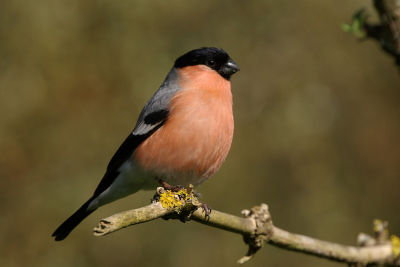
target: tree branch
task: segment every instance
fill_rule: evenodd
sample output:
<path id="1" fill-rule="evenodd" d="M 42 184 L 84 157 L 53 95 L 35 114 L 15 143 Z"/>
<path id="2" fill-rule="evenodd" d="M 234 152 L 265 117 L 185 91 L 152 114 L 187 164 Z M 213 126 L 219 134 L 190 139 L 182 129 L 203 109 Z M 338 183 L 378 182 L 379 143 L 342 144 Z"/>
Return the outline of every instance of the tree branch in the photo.
<path id="1" fill-rule="evenodd" d="M 339 262 L 345 262 L 353 266 L 363 266 L 375 264 L 390 266 L 400 266 L 400 239 L 392 235 L 392 242 L 388 240 L 387 223 L 378 220 L 374 221 L 375 239 L 365 234 L 360 234 L 358 238 L 359 247 L 340 245 L 289 232 L 274 226 L 266 204 L 262 204 L 249 210 L 242 211 L 244 218 L 239 217 L 217 211 L 213 211 L 208 221 L 202 210 L 198 209 L 201 205 L 193 194 L 184 190 L 174 193 L 159 187 L 151 205 L 137 209 L 123 212 L 113 215 L 100 221 L 99 225 L 94 230 L 94 235 L 102 236 L 126 227 L 160 218 L 167 219 L 179 219 L 183 221 L 192 220 L 203 224 L 243 235 L 245 241 L 249 246 L 248 254 L 237 262 L 241 264 L 251 259 L 260 248 L 266 243 L 286 249 L 301 252 Z"/>
<path id="2" fill-rule="evenodd" d="M 368 15 L 364 13 L 364 10 L 360 10 L 354 14 L 352 22 L 350 25 L 344 24 L 343 28 L 345 31 L 354 33 L 357 37 L 364 38 L 369 37 L 377 40 L 381 46 L 383 50 L 394 57 L 397 65 L 400 66 L 400 0 L 374 0 L 374 5 L 380 17 L 380 24 L 373 24 L 367 23 Z"/>
<path id="3" fill-rule="evenodd" d="M 368 36 L 377 39 L 380 44 L 385 51 L 395 57 L 397 66 L 400 66 L 400 0 L 374 0 L 375 7 L 379 14 L 380 18 L 380 25 L 372 25 L 366 24 L 366 29 Z"/>

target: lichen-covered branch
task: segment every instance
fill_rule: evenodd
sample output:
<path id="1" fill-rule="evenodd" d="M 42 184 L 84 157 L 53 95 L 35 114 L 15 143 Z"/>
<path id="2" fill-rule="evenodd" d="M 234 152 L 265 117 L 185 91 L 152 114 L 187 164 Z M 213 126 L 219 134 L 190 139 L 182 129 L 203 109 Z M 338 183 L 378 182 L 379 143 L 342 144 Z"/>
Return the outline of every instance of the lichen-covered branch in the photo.
<path id="1" fill-rule="evenodd" d="M 192 220 L 207 225 L 243 235 L 245 241 L 249 246 L 248 253 L 237 262 L 241 264 L 251 259 L 264 244 L 269 244 L 291 250 L 313 255 L 335 261 L 348 263 L 352 266 L 363 266 L 375 264 L 389 266 L 400 266 L 400 239 L 393 235 L 389 241 L 387 223 L 376 220 L 374 224 L 375 238 L 371 237 L 365 234 L 360 234 L 358 240 L 358 246 L 345 246 L 289 232 L 274 226 L 266 204 L 262 204 L 249 210 L 242 211 L 244 218 L 217 211 L 213 211 L 209 220 L 202 211 L 201 204 L 193 194 L 184 190 L 175 193 L 158 188 L 152 204 L 148 206 L 133 210 L 122 212 L 101 220 L 99 224 L 93 231 L 96 236 L 105 235 L 126 227 L 156 219 L 161 217 L 165 219 L 179 219 L 183 221 Z"/>

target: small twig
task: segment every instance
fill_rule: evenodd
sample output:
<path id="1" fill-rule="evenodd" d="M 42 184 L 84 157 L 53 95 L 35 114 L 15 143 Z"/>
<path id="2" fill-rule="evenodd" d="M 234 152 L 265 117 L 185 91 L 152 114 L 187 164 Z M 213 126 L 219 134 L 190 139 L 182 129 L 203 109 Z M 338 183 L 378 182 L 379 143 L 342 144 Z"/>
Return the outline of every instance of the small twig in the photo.
<path id="1" fill-rule="evenodd" d="M 358 37 L 362 39 L 371 38 L 377 40 L 381 46 L 383 50 L 394 57 L 397 65 L 400 66 L 400 0 L 373 0 L 375 8 L 379 14 L 380 22 L 379 24 L 369 23 L 367 20 L 368 16 L 364 10 L 357 11 L 354 15 L 351 23 L 342 25 L 343 30 L 347 32 L 351 32 Z"/>
<path id="2" fill-rule="evenodd" d="M 279 228 L 275 227 L 273 231 L 273 234 L 269 243 L 281 247 L 309 254 L 339 262 L 372 264 L 386 264 L 389 266 L 398 266 L 393 264 L 392 247 L 390 242 L 380 245 L 376 245 L 368 247 L 362 247 L 346 246 L 316 239 L 301 235 L 288 232 Z"/>
<path id="3" fill-rule="evenodd" d="M 398 66 L 400 63 L 400 33 L 400 0 L 374 0 L 374 4 L 380 16 L 381 25 L 379 25 L 379 29 L 380 29 L 378 34 L 375 33 L 372 37 L 376 38 L 380 43 L 384 50 L 396 57 Z"/>
<path id="4" fill-rule="evenodd" d="M 147 206 L 138 209 L 126 211 L 116 214 L 101 220 L 96 228 L 94 228 L 94 236 L 101 236 L 112 233 L 123 228 L 133 225 L 143 223 L 149 221 L 154 220 L 165 215 L 170 212 L 173 212 L 167 209 L 163 208 L 161 204 L 157 202 Z"/>

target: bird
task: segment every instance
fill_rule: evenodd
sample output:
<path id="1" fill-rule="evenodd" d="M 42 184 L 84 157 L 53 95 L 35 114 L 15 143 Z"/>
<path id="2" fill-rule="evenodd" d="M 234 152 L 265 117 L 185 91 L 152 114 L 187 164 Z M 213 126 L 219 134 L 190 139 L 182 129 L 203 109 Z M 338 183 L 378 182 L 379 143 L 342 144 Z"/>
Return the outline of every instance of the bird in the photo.
<path id="1" fill-rule="evenodd" d="M 145 105 L 139 116 L 135 127 L 116 152 L 109 162 L 105 174 L 91 197 L 78 210 L 56 229 L 52 236 L 58 241 L 64 240 L 77 225 L 98 208 L 102 206 L 142 190 L 153 190 L 161 185 L 166 189 L 175 189 L 184 184 L 191 184 L 195 187 L 204 183 L 219 169 L 225 160 L 230 149 L 233 137 L 234 125 L 232 106 L 231 76 L 240 70 L 238 66 L 223 49 L 212 47 L 204 47 L 190 51 L 176 59 L 172 68 L 159 88 Z"/>

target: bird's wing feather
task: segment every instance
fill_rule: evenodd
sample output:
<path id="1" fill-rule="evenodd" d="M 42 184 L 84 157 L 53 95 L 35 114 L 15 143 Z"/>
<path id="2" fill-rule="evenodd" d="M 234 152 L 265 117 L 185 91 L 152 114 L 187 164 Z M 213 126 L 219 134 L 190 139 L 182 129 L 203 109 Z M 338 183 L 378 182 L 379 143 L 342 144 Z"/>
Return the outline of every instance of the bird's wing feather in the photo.
<path id="1" fill-rule="evenodd" d="M 139 145 L 149 137 L 156 131 L 164 124 L 168 117 L 168 110 L 161 110 L 156 112 L 151 113 L 145 117 L 143 121 L 138 124 L 135 129 L 125 140 L 116 152 L 110 161 L 108 165 L 107 170 L 104 176 L 95 191 L 94 195 L 96 196 L 100 194 L 108 188 L 118 176 L 120 172 L 119 168 L 132 154 Z"/>
<path id="2" fill-rule="evenodd" d="M 109 163 L 105 174 L 95 191 L 94 196 L 98 196 L 100 194 L 110 186 L 118 176 L 120 172 L 119 168 L 132 154 L 139 145 L 148 138 L 164 124 L 168 118 L 169 112 L 169 103 L 173 95 L 180 90 L 179 83 L 178 74 L 175 68 L 173 68 L 168 75 L 161 86 L 144 107 L 139 117 L 138 121 L 134 130 L 125 140 L 114 155 Z"/>

